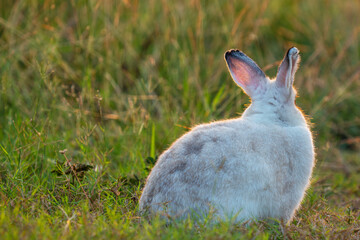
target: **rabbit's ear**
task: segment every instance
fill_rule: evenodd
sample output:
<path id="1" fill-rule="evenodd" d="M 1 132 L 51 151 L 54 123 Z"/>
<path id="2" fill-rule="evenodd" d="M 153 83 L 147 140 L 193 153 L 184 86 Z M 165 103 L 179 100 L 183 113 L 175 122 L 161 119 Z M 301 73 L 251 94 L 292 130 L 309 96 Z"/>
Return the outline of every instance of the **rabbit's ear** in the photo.
<path id="1" fill-rule="evenodd" d="M 233 79 L 249 96 L 253 96 L 258 90 L 265 86 L 266 77 L 264 73 L 254 61 L 242 52 L 238 50 L 230 50 L 225 53 L 225 59 L 227 63 L 230 72 Z"/>
<path id="2" fill-rule="evenodd" d="M 296 47 L 291 47 L 287 52 L 284 58 L 279 67 L 276 79 L 276 84 L 281 87 L 285 87 L 289 89 L 293 85 L 295 72 L 298 68 L 298 64 L 300 61 L 299 51 Z"/>

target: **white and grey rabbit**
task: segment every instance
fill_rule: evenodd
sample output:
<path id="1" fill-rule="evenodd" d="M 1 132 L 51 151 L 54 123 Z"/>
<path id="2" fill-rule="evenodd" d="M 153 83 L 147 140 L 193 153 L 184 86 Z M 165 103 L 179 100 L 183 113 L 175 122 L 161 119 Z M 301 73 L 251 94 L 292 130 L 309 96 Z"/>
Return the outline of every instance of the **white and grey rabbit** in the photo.
<path id="1" fill-rule="evenodd" d="M 152 214 L 157 213 L 163 213 L 174 218 L 183 217 L 193 213 L 202 216 L 211 209 L 221 219 L 227 219 L 231 217 L 237 221 L 246 221 L 254 219 L 278 219 L 286 223 L 290 221 L 300 204 L 309 185 L 311 175 L 314 164 L 314 149 L 311 131 L 302 113 L 295 104 L 296 91 L 293 86 L 295 72 L 298 68 L 299 50 L 294 47 L 289 49 L 279 67 L 276 79 L 270 80 L 258 66 L 255 62 L 239 50 L 231 50 L 225 53 L 225 59 L 233 79 L 252 99 L 251 105 L 247 108 L 240 118 L 225 120 L 197 126 L 174 142 L 171 147 L 162 154 L 147 179 L 139 204 L 140 212 L 148 211 Z"/>

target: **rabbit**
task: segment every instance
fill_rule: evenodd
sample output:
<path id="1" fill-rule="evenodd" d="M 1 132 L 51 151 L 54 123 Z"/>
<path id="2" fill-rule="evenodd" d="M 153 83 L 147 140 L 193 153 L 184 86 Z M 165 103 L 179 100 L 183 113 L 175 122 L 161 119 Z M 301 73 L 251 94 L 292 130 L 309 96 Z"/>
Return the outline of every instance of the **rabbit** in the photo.
<path id="1" fill-rule="evenodd" d="M 309 185 L 315 157 L 312 135 L 306 120 L 300 109 L 295 104 L 296 91 L 293 85 L 295 72 L 297 71 L 300 58 L 298 48 L 292 47 L 287 52 L 278 69 L 276 78 L 272 80 L 268 78 L 255 62 L 241 51 L 237 50 L 230 50 L 225 53 L 225 60 L 232 78 L 252 100 L 251 104 L 244 112 L 241 117 L 237 118 L 198 125 L 178 139 L 161 155 L 149 175 L 139 201 L 139 209 L 141 213 L 146 213 L 151 216 L 158 214 L 172 218 L 187 218 L 189 214 L 202 217 L 211 212 L 221 220 L 233 219 L 237 222 L 276 219 L 285 223 L 290 222 L 299 206 Z"/>

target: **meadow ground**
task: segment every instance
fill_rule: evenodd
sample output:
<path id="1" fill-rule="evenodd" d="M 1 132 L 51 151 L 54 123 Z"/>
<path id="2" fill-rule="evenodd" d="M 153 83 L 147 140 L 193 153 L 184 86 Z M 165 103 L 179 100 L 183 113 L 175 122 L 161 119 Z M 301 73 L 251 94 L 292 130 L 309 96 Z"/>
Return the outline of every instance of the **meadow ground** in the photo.
<path id="1" fill-rule="evenodd" d="M 306 239 L 360 239 L 360 20 L 360 2 L 347 0 L 311 1 L 276 0 L 272 1 L 164 1 L 157 0 L 141 1 L 116 0 L 96 1 L 25 0 L 0 1 L 0 233 L 1 239 L 83 239 L 88 238 L 111 239 L 133 238 L 140 239 Z M 137 202 L 146 177 L 157 156 L 192 126 L 200 123 L 239 116 L 249 102 L 248 97 L 232 81 L 223 59 L 224 51 L 233 48 L 241 49 L 256 61 L 270 77 L 276 74 L 278 63 L 289 46 L 299 47 L 302 57 L 302 63 L 295 80 L 299 96 L 297 103 L 312 120 L 317 156 L 317 162 L 311 186 L 294 220 L 282 231 L 278 224 L 255 223 L 247 227 L 229 221 L 213 225 L 206 223 L 197 226 L 190 220 L 167 225 L 157 218 L 150 223 L 137 214 Z M 73 171 L 67 167 L 69 163 L 73 166 Z"/>

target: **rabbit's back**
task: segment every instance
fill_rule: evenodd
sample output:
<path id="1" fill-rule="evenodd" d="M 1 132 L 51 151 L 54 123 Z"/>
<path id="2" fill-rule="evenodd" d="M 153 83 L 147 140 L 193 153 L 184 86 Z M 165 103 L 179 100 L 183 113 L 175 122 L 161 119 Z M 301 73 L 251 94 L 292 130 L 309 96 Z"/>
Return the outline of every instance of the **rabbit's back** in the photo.
<path id="1" fill-rule="evenodd" d="M 283 126 L 258 124 L 245 121 L 242 118 L 202 125 L 197 127 L 179 139 L 166 151 L 160 157 L 148 178 L 147 183 L 140 201 L 140 209 L 148 208 L 155 212 L 166 209 L 171 214 L 181 216 L 186 214 L 193 210 L 199 212 L 207 212 L 210 206 L 215 207 L 221 215 L 239 214 L 239 218 L 244 219 L 251 217 L 282 217 L 275 214 L 281 212 L 291 215 L 301 199 L 305 188 L 308 183 L 311 172 L 313 156 L 311 134 L 305 126 L 283 128 Z"/>

